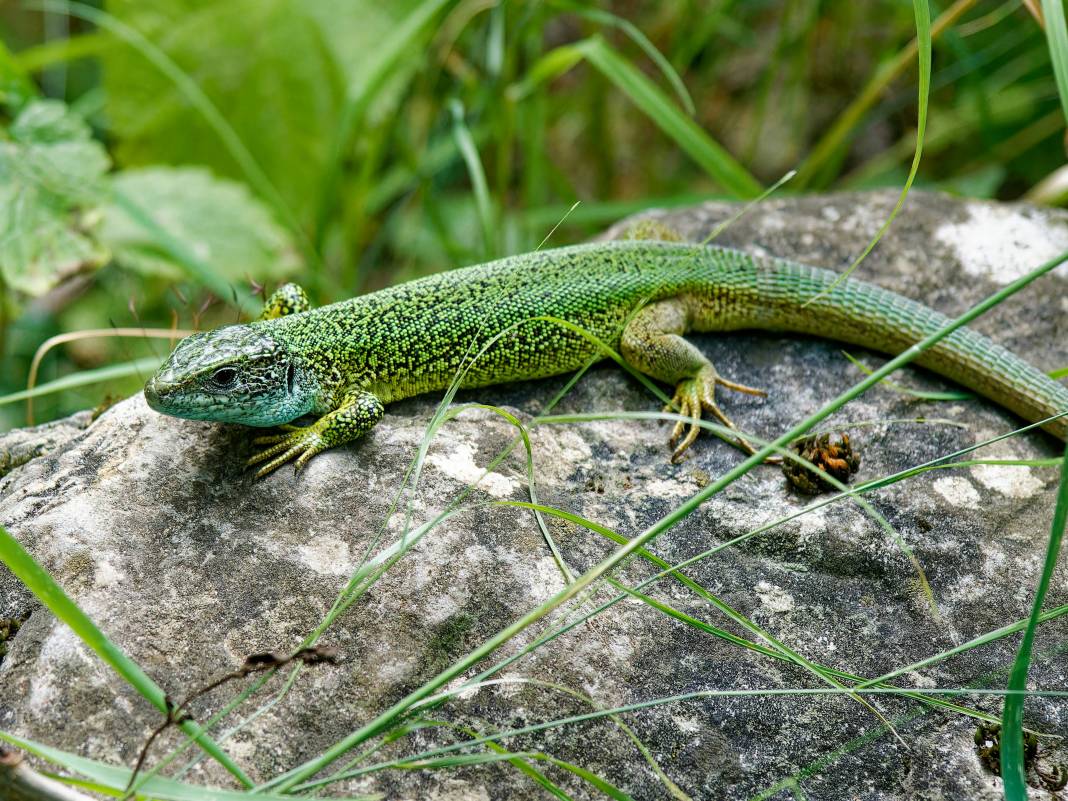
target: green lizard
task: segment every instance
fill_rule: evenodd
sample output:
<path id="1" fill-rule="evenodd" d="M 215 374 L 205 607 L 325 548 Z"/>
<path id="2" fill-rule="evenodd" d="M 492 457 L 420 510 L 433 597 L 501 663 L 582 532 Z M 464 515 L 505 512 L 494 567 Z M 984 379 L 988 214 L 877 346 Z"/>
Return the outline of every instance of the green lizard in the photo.
<path id="1" fill-rule="evenodd" d="M 183 339 L 143 391 L 152 409 L 184 418 L 284 427 L 283 433 L 253 440 L 267 448 L 249 460 L 264 475 L 293 459 L 298 470 L 314 455 L 362 436 L 382 418 L 385 404 L 410 396 L 445 389 L 465 366 L 461 387 L 479 387 L 499 382 L 544 377 L 573 371 L 603 352 L 569 323 L 598 337 L 642 373 L 675 387 L 673 407 L 693 421 L 705 412 L 734 427 L 715 401 L 716 386 L 752 394 L 764 393 L 721 377 L 708 359 L 682 335 L 689 332 L 759 329 L 813 334 L 896 354 L 943 326 L 948 318 L 920 304 L 852 278 L 835 285 L 836 273 L 795 263 L 711 246 L 643 240 L 587 244 L 526 254 L 435 275 L 313 310 L 301 288 L 288 283 L 269 298 L 260 320 L 196 334 Z M 1013 354 L 973 331 L 961 328 L 916 361 L 1034 422 L 1068 410 L 1068 389 Z M 700 427 L 678 423 L 671 434 L 676 461 L 695 439 Z M 1068 417 L 1047 422 L 1045 429 L 1061 439 L 1068 437 Z M 286 425 L 308 413 L 320 417 L 305 427 Z"/>

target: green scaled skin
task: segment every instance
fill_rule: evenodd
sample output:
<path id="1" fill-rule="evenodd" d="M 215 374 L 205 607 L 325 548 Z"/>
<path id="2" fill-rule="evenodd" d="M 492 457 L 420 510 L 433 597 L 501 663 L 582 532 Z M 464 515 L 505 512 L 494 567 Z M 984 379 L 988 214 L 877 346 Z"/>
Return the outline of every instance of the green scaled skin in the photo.
<path id="1" fill-rule="evenodd" d="M 385 404 L 420 393 L 444 390 L 463 369 L 462 387 L 474 387 L 573 372 L 601 352 L 587 337 L 557 322 L 561 318 L 601 339 L 641 372 L 675 387 L 674 408 L 695 421 L 704 411 L 731 425 L 714 398 L 716 385 L 750 394 L 762 392 L 726 380 L 684 335 L 690 331 L 754 329 L 808 333 L 897 354 L 946 324 L 947 317 L 893 293 L 850 278 L 829 290 L 838 275 L 825 270 L 722 248 L 672 242 L 643 240 L 596 243 L 525 254 L 428 277 L 317 309 L 310 309 L 305 293 L 293 284 L 282 287 L 268 301 L 261 320 L 193 335 L 182 341 L 145 388 L 147 403 L 160 412 L 186 418 L 283 427 L 281 434 L 255 440 L 269 447 L 250 460 L 262 476 L 293 459 L 298 469 L 317 453 L 358 438 L 381 420 Z M 961 328 L 916 361 L 1033 421 L 1068 410 L 1068 389 L 983 336 Z M 679 424 L 671 437 L 676 461 L 695 439 L 700 428 Z M 1068 437 L 1068 421 L 1063 417 L 1044 426 L 1056 437 Z M 320 415 L 315 423 L 300 428 L 286 424 L 307 414 Z"/>

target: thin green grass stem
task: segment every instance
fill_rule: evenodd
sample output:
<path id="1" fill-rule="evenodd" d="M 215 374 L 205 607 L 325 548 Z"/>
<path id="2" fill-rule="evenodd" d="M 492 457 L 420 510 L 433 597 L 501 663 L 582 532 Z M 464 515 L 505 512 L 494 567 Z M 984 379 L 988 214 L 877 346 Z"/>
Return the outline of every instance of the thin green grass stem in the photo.
<path id="1" fill-rule="evenodd" d="M 1068 446 L 1066 446 L 1058 492 L 1044 564 L 1034 595 L 1032 610 L 1008 683 L 1008 690 L 1014 694 L 1006 697 L 1002 713 L 1001 766 L 1006 801 L 1027 801 L 1027 773 L 1024 762 L 1023 725 L 1023 705 L 1025 698 L 1016 694 L 1026 689 L 1036 629 L 1042 617 L 1042 609 L 1057 564 L 1058 556 L 1068 520 Z"/>

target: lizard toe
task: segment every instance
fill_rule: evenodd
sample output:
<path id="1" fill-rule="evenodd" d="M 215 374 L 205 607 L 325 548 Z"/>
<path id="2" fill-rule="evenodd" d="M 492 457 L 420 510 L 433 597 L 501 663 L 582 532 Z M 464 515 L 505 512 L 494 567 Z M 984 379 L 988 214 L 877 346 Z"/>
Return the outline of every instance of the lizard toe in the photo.
<path id="1" fill-rule="evenodd" d="M 298 467 L 303 465 L 312 456 L 325 449 L 322 437 L 315 431 L 298 430 L 287 434 L 255 438 L 254 444 L 268 444 L 272 446 L 247 459 L 246 466 L 252 466 L 266 462 L 257 472 L 256 477 L 260 478 L 268 474 L 287 462 L 300 457 L 304 462 L 298 462 Z"/>
<path id="2" fill-rule="evenodd" d="M 281 434 L 277 435 L 269 435 L 259 436 L 252 439 L 252 444 L 257 445 L 271 445 L 284 442 L 289 438 L 290 434 Z"/>
<path id="3" fill-rule="evenodd" d="M 676 463 L 696 439 L 701 430 L 698 422 L 701 416 L 701 396 L 696 380 L 688 379 L 679 383 L 671 405 L 682 416 L 690 418 L 689 422 L 682 420 L 676 422 L 669 440 L 669 445 L 673 447 L 672 462 Z"/>

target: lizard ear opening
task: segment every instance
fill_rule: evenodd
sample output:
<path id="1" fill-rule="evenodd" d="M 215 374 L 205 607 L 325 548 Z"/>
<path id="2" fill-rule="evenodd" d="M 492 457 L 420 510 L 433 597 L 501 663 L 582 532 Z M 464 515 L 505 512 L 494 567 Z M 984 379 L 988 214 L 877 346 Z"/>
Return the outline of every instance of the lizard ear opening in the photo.
<path id="1" fill-rule="evenodd" d="M 290 362 L 287 367 L 286 378 L 287 389 L 289 395 L 294 395 L 296 372 L 294 363 Z"/>

